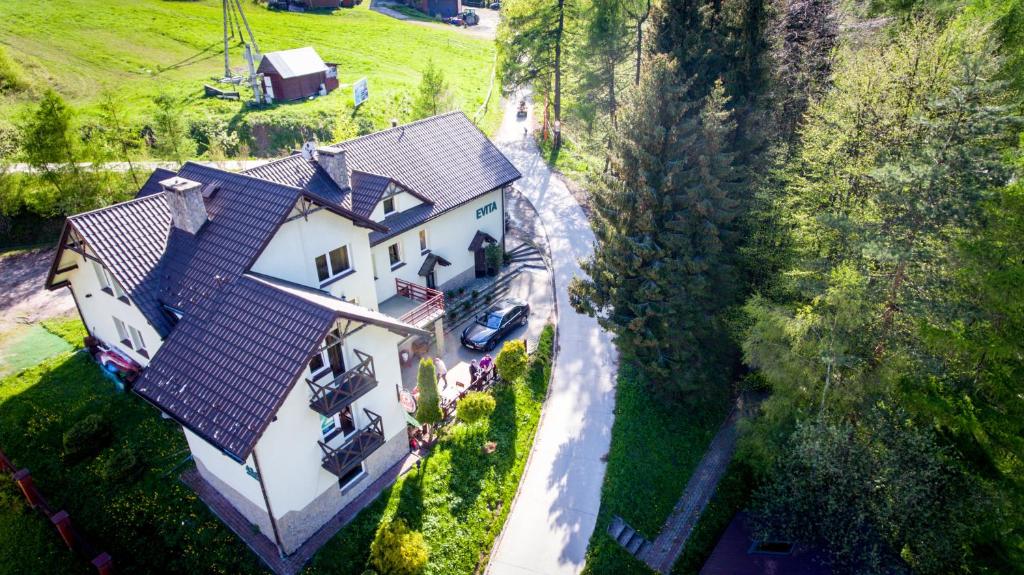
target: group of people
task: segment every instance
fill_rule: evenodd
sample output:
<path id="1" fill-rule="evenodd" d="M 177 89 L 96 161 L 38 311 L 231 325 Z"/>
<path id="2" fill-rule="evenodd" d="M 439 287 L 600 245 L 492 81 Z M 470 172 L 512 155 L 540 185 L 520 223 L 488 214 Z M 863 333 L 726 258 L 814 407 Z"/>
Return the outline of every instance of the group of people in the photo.
<path id="1" fill-rule="evenodd" d="M 489 354 L 485 354 L 479 362 L 474 358 L 469 365 L 470 379 L 470 386 L 480 378 L 489 378 L 493 375 L 494 361 Z M 447 388 L 447 368 L 443 360 L 439 357 L 435 357 L 433 361 L 438 381 L 442 385 L 441 389 Z"/>

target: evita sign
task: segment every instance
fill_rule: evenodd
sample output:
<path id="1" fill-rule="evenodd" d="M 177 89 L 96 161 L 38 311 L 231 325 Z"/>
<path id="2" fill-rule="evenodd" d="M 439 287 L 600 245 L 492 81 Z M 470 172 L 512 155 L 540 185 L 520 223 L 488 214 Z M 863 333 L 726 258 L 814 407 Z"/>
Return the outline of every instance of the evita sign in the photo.
<path id="1" fill-rule="evenodd" d="M 476 219 L 479 219 L 488 214 L 497 211 L 497 206 L 496 202 L 492 202 L 488 204 L 481 207 L 476 210 Z"/>

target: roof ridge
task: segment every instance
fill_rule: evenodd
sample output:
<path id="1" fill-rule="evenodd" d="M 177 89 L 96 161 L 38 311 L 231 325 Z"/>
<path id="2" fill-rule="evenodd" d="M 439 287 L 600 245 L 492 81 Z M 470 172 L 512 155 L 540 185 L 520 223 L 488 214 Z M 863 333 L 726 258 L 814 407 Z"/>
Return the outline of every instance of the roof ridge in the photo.
<path id="1" fill-rule="evenodd" d="M 444 113 L 431 116 L 396 126 L 388 128 L 332 144 L 329 144 L 328 147 L 344 149 L 343 144 L 354 142 L 375 137 L 397 130 L 401 130 L 406 128 L 412 126 L 454 115 L 461 115 L 472 123 L 462 110 L 453 110 Z"/>
<path id="2" fill-rule="evenodd" d="M 151 194 L 146 196 L 134 198 L 116 203 L 71 215 L 66 218 L 70 220 L 73 220 L 93 214 L 109 210 L 126 206 L 130 204 L 139 203 L 149 200 L 165 200 L 161 194 Z"/>
<path id="3" fill-rule="evenodd" d="M 286 184 L 253 176 L 243 172 L 234 172 L 194 162 L 190 160 L 185 163 L 179 171 L 179 173 L 189 165 L 236 177 L 242 177 L 247 179 L 269 184 L 290 190 L 302 192 L 302 188 L 300 188 Z"/>
<path id="4" fill-rule="evenodd" d="M 264 167 L 270 166 L 301 156 L 301 154 L 297 152 L 293 152 L 285 156 L 271 160 L 262 164 L 249 168 L 240 171 L 239 174 L 246 174 L 251 171 L 260 169 Z"/>

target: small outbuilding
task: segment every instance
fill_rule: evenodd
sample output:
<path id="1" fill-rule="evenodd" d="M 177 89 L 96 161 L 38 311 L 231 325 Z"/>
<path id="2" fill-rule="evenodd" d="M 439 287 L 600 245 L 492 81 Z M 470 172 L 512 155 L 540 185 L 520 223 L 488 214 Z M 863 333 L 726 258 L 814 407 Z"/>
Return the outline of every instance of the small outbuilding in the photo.
<path id="1" fill-rule="evenodd" d="M 462 4 L 461 0 L 409 0 L 409 5 L 430 16 L 440 16 L 444 18 L 452 17 L 462 13 Z"/>
<path id="2" fill-rule="evenodd" d="M 264 79 L 264 89 L 267 102 L 297 100 L 319 95 L 325 95 L 338 87 L 337 68 L 335 64 L 325 63 L 311 46 L 296 49 L 271 52 L 264 54 L 257 71 Z"/>

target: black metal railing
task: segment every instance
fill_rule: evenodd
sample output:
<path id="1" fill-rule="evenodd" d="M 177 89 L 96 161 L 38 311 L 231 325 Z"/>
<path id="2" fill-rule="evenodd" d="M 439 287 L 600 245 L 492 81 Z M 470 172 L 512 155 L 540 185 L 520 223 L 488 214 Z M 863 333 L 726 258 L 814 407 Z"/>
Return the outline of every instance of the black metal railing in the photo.
<path id="1" fill-rule="evenodd" d="M 340 412 L 377 385 L 372 357 L 358 350 L 354 350 L 355 355 L 361 360 L 359 364 L 326 383 L 320 383 L 310 380 L 306 381 L 313 394 L 310 402 L 310 407 L 325 417 L 329 417 Z"/>
<path id="2" fill-rule="evenodd" d="M 381 416 L 369 410 L 363 409 L 369 420 L 369 424 L 355 433 L 351 438 L 342 445 L 336 448 L 331 448 L 322 441 L 318 442 L 323 454 L 322 467 L 340 478 L 357 466 L 385 442 Z"/>

